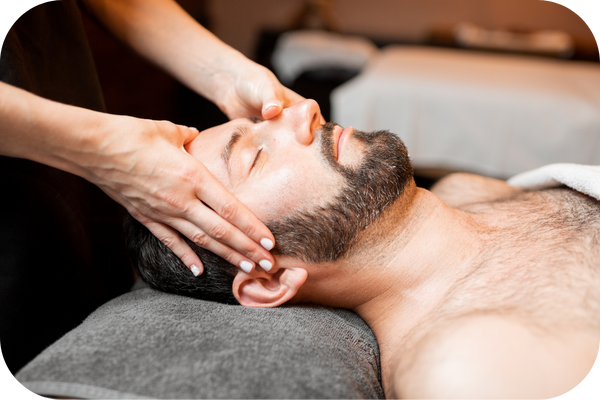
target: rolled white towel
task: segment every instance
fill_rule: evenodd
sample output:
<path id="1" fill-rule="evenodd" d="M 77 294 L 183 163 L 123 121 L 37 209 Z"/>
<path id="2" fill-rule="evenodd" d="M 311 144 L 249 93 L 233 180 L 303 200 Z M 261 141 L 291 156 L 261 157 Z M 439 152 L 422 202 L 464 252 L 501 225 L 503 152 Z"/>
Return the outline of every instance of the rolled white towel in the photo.
<path id="1" fill-rule="evenodd" d="M 534 190 L 565 185 L 580 192 L 600 200 L 600 166 L 562 163 L 557 164 L 552 164 L 519 174 L 511 178 L 507 181 L 510 185 L 524 189 Z"/>

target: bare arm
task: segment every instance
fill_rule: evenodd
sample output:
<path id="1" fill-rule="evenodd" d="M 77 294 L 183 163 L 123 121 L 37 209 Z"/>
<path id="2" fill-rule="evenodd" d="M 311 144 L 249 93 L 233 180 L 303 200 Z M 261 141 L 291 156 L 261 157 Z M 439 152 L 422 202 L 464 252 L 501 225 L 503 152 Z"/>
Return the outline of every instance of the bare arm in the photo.
<path id="1" fill-rule="evenodd" d="M 0 87 L 0 119 L 1 137 L 0 154 L 31 159 L 82 176 L 98 186 L 122 205 L 175 253 L 195 273 L 201 272 L 202 266 L 197 256 L 179 236 L 179 231 L 196 243 L 238 266 L 243 262 L 246 270 L 262 261 L 267 267 L 274 262 L 272 255 L 257 243 L 265 239 L 274 243 L 273 235 L 248 209 L 223 188 L 202 164 L 184 151 L 183 146 L 197 135 L 196 131 L 164 121 L 152 121 L 98 113 L 49 101 L 2 83 Z M 279 114 L 283 107 L 299 101 L 301 97 L 282 86 L 271 72 L 253 62 L 223 43 L 197 23 L 172 0 L 82 0 L 85 6 L 116 35 L 138 52 L 214 102 L 231 117 L 254 116 L 272 118 Z"/>
<path id="2" fill-rule="evenodd" d="M 274 262 L 272 255 L 258 244 L 262 238 L 275 240 L 269 230 L 223 187 L 200 162 L 184 151 L 183 146 L 197 136 L 197 131 L 165 121 L 154 121 L 101 113 L 48 100 L 0 82 L 0 154 L 39 162 L 80 176 L 97 185 L 126 209 L 174 252 L 192 270 L 195 265 L 201 273 L 202 267 L 200 260 L 179 235 L 179 231 L 201 246 L 219 255 L 238 267 L 242 261 L 250 262 L 252 266 L 262 260 Z"/>
<path id="3" fill-rule="evenodd" d="M 282 108 L 302 99 L 299 95 L 282 86 L 271 72 L 250 60 L 234 49 L 222 42 L 188 15 L 174 0 L 84 0 L 87 9 L 121 40 L 145 57 L 171 74 L 192 89 L 215 103 L 231 118 L 251 116 L 268 119 L 278 115 Z"/>

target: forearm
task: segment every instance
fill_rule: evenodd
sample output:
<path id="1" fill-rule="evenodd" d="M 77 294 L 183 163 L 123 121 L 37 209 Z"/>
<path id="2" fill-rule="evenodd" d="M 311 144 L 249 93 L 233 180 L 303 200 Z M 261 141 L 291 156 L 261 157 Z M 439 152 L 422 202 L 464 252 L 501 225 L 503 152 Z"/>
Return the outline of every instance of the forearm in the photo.
<path id="1" fill-rule="evenodd" d="M 224 84 L 230 84 L 228 74 L 224 72 L 228 67 L 250 62 L 243 55 L 222 42 L 199 24 L 175 2 L 171 0 L 83 0 L 88 10 L 121 40 L 131 46 L 134 50 L 178 79 L 189 87 L 213 101 L 219 103 L 216 95 Z"/>
<path id="2" fill-rule="evenodd" d="M 4 83 L 0 81 L 0 154 L 35 161 L 78 175 L 100 187 L 107 194 L 122 205 L 172 250 L 196 275 L 201 272 L 201 261 L 180 236 L 179 232 L 190 238 L 203 238 L 199 244 L 238 266 L 243 261 L 252 264 L 265 260 L 273 265 L 274 258 L 258 244 L 264 238 L 275 241 L 267 228 L 221 185 L 204 165 L 185 151 L 184 146 L 198 135 L 199 131 L 165 121 L 155 121 L 101 113 L 48 100 Z M 238 210 L 225 220 L 213 211 L 222 209 L 223 203 Z M 209 236 L 213 231 L 226 232 L 226 240 Z M 241 230 L 243 235 L 236 234 Z"/>
<path id="3" fill-rule="evenodd" d="M 84 170 L 78 166 L 78 159 L 86 159 L 85 153 L 92 153 L 101 139 L 98 135 L 98 128 L 107 122 L 107 115 L 101 113 L 59 103 L 45 99 L 4 83 L 0 81 L 0 154 L 7 156 L 32 160 L 85 177 Z"/>

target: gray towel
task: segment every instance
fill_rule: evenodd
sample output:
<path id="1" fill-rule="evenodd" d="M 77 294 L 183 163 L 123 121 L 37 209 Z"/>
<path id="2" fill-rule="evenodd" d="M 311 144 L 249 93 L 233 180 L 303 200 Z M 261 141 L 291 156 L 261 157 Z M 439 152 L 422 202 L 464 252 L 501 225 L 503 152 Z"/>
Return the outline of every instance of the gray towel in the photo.
<path id="1" fill-rule="evenodd" d="M 78 327 L 60 339 L 17 373 L 17 379 L 27 388 L 39 394 L 59 396 L 121 398 L 383 398 L 380 381 L 379 353 L 375 337 L 364 321 L 350 311 L 319 307 L 284 307 L 272 309 L 257 309 L 226 305 L 168 294 L 145 288 L 121 296 L 99 308 Z"/>

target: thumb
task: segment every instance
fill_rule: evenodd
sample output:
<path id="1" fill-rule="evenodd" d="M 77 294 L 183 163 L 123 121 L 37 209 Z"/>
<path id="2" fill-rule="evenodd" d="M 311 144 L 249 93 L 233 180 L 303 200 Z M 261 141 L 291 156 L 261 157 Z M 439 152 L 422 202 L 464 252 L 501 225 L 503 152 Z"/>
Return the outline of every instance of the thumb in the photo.
<path id="1" fill-rule="evenodd" d="M 262 112 L 261 112 L 263 119 L 267 120 L 275 117 L 281 113 L 282 109 L 282 104 L 280 100 L 275 97 L 273 97 L 263 102 Z"/>
<path id="2" fill-rule="evenodd" d="M 183 137 L 183 144 L 184 146 L 196 138 L 200 133 L 197 128 L 195 128 L 192 126 L 181 126 L 180 124 Z"/>

